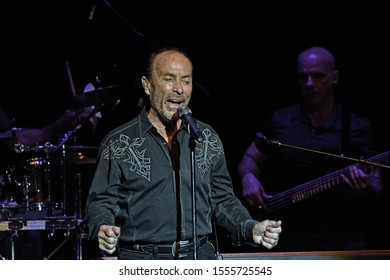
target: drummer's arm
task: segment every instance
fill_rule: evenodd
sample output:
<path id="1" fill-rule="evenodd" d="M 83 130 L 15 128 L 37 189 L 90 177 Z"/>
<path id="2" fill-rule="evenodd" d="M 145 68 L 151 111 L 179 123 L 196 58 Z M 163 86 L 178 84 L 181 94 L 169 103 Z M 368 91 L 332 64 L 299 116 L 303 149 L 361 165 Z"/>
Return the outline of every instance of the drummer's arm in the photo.
<path id="1" fill-rule="evenodd" d="M 42 136 L 42 141 L 45 141 L 67 130 L 72 128 L 79 120 L 80 116 L 84 109 L 80 108 L 81 109 L 67 110 L 59 117 L 59 118 L 42 128 L 40 132 L 44 138 Z"/>
<path id="2" fill-rule="evenodd" d="M 83 109 L 77 109 L 75 110 L 66 110 L 59 118 L 52 122 L 41 128 L 25 128 L 17 129 L 14 134 L 13 144 L 20 143 L 20 144 L 29 145 L 43 144 L 44 142 L 49 141 L 58 137 L 62 133 L 76 124 Z"/>

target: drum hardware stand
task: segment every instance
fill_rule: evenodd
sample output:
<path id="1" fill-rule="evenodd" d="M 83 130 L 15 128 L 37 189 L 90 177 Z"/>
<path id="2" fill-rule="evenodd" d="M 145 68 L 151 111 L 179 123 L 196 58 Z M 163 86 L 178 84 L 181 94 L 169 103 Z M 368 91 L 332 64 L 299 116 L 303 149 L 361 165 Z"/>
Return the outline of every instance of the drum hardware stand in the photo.
<path id="1" fill-rule="evenodd" d="M 57 251 L 61 249 L 63 245 L 67 243 L 76 233 L 78 233 L 77 242 L 81 238 L 82 234 L 81 232 L 86 222 L 86 220 L 81 220 L 81 221 L 76 227 L 73 231 L 72 233 L 68 234 L 68 236 L 46 257 L 45 256 L 44 260 L 48 260 L 52 258 L 52 257 Z M 82 260 L 81 250 L 77 249 L 77 260 Z M 78 219 L 77 222 L 79 221 Z"/>
<path id="2" fill-rule="evenodd" d="M 67 207 L 66 188 L 66 169 L 65 165 L 66 153 L 66 148 L 64 144 L 63 143 L 60 147 L 62 148 L 62 152 L 61 156 L 60 165 L 61 170 L 60 170 L 62 186 L 62 215 L 65 216 L 67 215 Z"/>
<path id="3" fill-rule="evenodd" d="M 82 208 L 82 174 L 78 172 L 78 173 L 75 174 L 75 178 L 77 186 L 75 197 L 75 213 L 74 213 L 77 219 L 81 219 L 84 218 L 82 214 L 83 213 Z"/>
<path id="4" fill-rule="evenodd" d="M 29 182 L 27 177 L 25 176 L 24 175 L 23 182 L 24 180 L 23 184 L 25 185 L 25 191 L 24 198 L 26 202 L 26 211 L 29 211 L 30 207 L 30 201 L 28 196 L 30 189 L 29 191 L 30 187 L 30 182 Z"/>
<path id="5" fill-rule="evenodd" d="M 79 121 L 71 131 L 68 131 L 61 140 L 59 145 L 55 148 L 53 152 L 55 152 L 60 148 L 62 148 L 62 154 L 61 167 L 63 187 L 63 215 L 66 216 L 67 214 L 67 203 L 66 176 L 66 170 L 65 166 L 66 152 L 66 143 L 75 136 L 78 131 L 82 128 L 84 124 L 100 111 L 104 104 L 103 102 L 100 102 L 100 104 L 97 104 L 87 117 L 80 119 Z"/>
<path id="6" fill-rule="evenodd" d="M 18 230 L 23 227 L 22 226 L 20 223 L 16 223 L 12 225 L 12 229 L 14 229 L 14 231 L 10 237 L 11 249 L 11 260 L 15 260 L 15 240 L 17 239 L 18 235 Z"/>
<path id="7" fill-rule="evenodd" d="M 45 178 L 47 185 L 47 189 L 48 191 L 46 203 L 47 216 L 52 216 L 52 209 L 51 190 L 51 168 L 50 155 L 50 151 L 53 147 L 53 145 L 51 144 L 45 145 L 46 162 L 45 169 Z"/>
<path id="8" fill-rule="evenodd" d="M 11 245 L 11 260 L 15 260 L 15 240 L 18 236 L 18 232 L 16 231 L 11 235 L 10 239 Z"/>
<path id="9" fill-rule="evenodd" d="M 75 213 L 76 219 L 80 219 L 84 218 L 82 214 L 82 183 L 81 185 L 82 179 L 82 174 L 78 172 L 75 176 L 77 187 L 75 197 Z M 82 244 L 83 234 L 84 233 L 80 232 L 77 237 L 76 242 L 77 259 L 79 260 L 82 259 L 83 252 L 82 251 Z"/>
<path id="10" fill-rule="evenodd" d="M 78 131 L 82 128 L 84 124 L 100 111 L 104 104 L 105 103 L 101 102 L 97 104 L 87 117 L 81 119 L 76 125 L 74 129 L 65 134 L 63 138 L 60 143 L 54 151 L 55 153 L 61 146 L 62 150 L 61 171 L 63 178 L 63 215 L 66 216 L 67 208 L 67 204 L 66 173 L 65 163 L 66 159 L 66 150 L 65 143 L 66 143 L 75 136 Z M 45 259 L 49 259 L 74 235 L 78 233 L 76 241 L 76 249 L 77 259 L 80 260 L 82 259 L 82 244 L 83 232 L 81 232 L 82 227 L 86 221 L 82 221 L 70 235 Z M 82 218 L 81 189 L 81 174 L 77 173 L 76 176 L 77 184 L 76 197 L 75 195 L 76 204 L 76 208 L 75 212 L 77 221 Z"/>
<path id="11" fill-rule="evenodd" d="M 18 234 L 16 230 L 15 232 L 13 232 L 11 236 L 9 238 L 11 245 L 11 260 L 15 260 L 15 240 L 18 236 Z M 0 260 L 8 260 L 8 259 L 0 254 Z"/>

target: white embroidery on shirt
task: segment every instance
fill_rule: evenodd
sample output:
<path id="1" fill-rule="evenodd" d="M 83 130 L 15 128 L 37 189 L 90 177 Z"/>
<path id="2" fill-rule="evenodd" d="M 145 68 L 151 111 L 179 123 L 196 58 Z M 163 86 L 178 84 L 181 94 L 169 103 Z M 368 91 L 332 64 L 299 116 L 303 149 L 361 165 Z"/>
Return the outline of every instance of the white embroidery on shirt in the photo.
<path id="1" fill-rule="evenodd" d="M 202 177 L 210 167 L 213 162 L 214 157 L 224 153 L 222 144 L 219 137 L 215 134 L 213 135 L 209 129 L 203 130 L 204 142 L 200 146 L 196 148 L 197 153 L 196 157 L 196 161 Z"/>
<path id="2" fill-rule="evenodd" d="M 105 159 L 119 158 L 124 156 L 128 156 L 123 161 L 129 164 L 130 171 L 134 172 L 142 176 L 150 182 L 150 158 L 145 158 L 145 153 L 146 149 L 140 150 L 139 151 L 139 147 L 144 143 L 145 138 L 134 138 L 132 141 L 130 137 L 124 135 L 120 135 L 119 140 L 115 140 L 114 142 L 108 144 L 106 148 L 102 151 L 102 157 Z"/>
<path id="3" fill-rule="evenodd" d="M 130 165 L 129 170 L 140 175 L 150 181 L 150 158 L 145 158 L 145 153 L 146 149 L 140 150 L 138 148 L 144 143 L 145 138 L 134 138 L 132 141 L 127 135 L 120 135 L 119 139 L 109 143 L 103 151 L 101 157 L 105 159 L 120 158 L 127 155 L 127 159 L 122 160 Z M 201 145 L 196 147 L 196 161 L 202 177 L 209 169 L 213 162 L 213 158 L 224 153 L 223 147 L 219 137 L 211 132 L 209 129 L 203 130 L 204 140 Z"/>

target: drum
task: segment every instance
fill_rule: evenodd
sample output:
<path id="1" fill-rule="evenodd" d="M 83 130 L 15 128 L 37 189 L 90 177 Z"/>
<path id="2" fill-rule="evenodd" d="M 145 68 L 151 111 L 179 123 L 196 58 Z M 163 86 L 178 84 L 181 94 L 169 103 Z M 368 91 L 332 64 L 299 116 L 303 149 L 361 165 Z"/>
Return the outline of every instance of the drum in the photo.
<path id="1" fill-rule="evenodd" d="M 18 204 L 16 202 L 17 198 L 19 198 L 23 195 L 21 186 L 20 185 L 18 186 L 14 179 L 15 167 L 14 165 L 9 165 L 1 173 L 0 185 L 1 185 L 0 191 L 2 200 L 1 201 L 3 205 L 14 204 L 14 205 Z"/>
<path id="2" fill-rule="evenodd" d="M 20 207 L 25 207 L 27 211 L 34 210 L 44 210 L 48 192 L 48 181 L 51 178 L 48 161 L 44 158 L 38 157 L 25 159 L 9 165 L 5 173 L 5 178 L 3 200 L 8 203 L 12 202 L 14 205 L 18 205 Z"/>
<path id="3" fill-rule="evenodd" d="M 46 159 L 41 158 L 37 157 L 38 158 L 33 158 L 27 159 L 21 169 L 22 173 L 19 177 L 20 182 L 24 191 L 24 197 L 26 202 L 29 209 L 38 210 L 43 210 L 47 193 L 47 186 L 48 174 L 46 174 L 47 170 L 47 163 Z"/>
<path id="4" fill-rule="evenodd" d="M 16 214 L 25 210 L 25 207 L 17 202 L 17 197 L 21 197 L 22 193 L 21 188 L 17 188 L 13 179 L 13 173 L 12 175 L 13 170 L 9 167 L 8 167 L 0 172 L 0 220 L 6 220 L 9 218 L 14 218 Z"/>

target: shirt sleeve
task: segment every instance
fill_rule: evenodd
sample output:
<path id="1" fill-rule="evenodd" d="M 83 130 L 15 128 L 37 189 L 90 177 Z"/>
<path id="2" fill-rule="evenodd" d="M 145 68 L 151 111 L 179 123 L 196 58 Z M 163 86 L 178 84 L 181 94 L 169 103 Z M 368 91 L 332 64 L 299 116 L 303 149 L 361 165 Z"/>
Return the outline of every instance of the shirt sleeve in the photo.
<path id="1" fill-rule="evenodd" d="M 90 189 L 86 206 L 86 216 L 89 238 L 93 238 L 97 237 L 97 234 L 101 225 L 115 225 L 115 218 L 119 212 L 118 199 L 118 189 L 120 185 L 120 176 L 118 167 L 113 156 L 106 157 L 99 152 L 100 156 L 94 177 Z"/>

